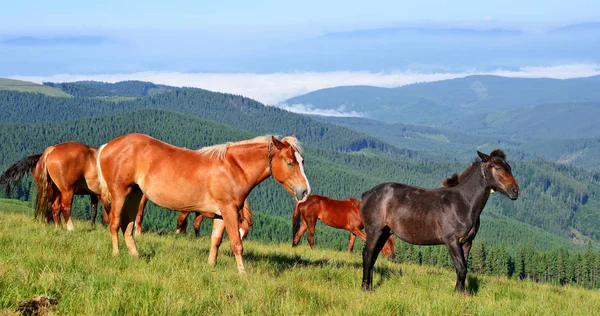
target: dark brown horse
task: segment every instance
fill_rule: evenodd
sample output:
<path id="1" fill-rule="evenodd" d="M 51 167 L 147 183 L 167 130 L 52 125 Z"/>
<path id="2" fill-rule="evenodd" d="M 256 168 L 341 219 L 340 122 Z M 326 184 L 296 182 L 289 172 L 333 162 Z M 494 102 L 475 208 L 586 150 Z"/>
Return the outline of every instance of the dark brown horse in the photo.
<path id="1" fill-rule="evenodd" d="M 10 186 L 20 181 L 27 172 L 31 172 L 37 187 L 35 217 L 46 214 L 48 222 L 55 221 L 57 228 L 61 226 L 60 213 L 62 213 L 69 232 L 74 229 L 71 218 L 71 208 L 74 195 L 91 195 L 91 215 L 92 225 L 94 225 L 96 216 L 100 190 L 97 179 L 96 164 L 97 149 L 78 142 L 66 142 L 46 148 L 42 154 L 32 155 L 17 162 L 7 169 L 0 178 L 0 186 Z M 100 200 L 104 207 L 103 220 L 108 223 L 107 211 L 107 204 Z"/>
<path id="2" fill-rule="evenodd" d="M 246 199 L 243 206 L 240 210 L 239 216 L 240 236 L 243 240 L 249 232 L 250 228 L 253 224 L 251 212 L 248 201 Z M 196 236 L 199 236 L 200 225 L 205 217 L 199 212 L 180 212 L 178 219 L 176 232 L 178 233 L 187 231 L 187 218 L 191 213 L 195 213 L 196 217 L 193 224 Z M 148 198 L 144 195 L 141 200 L 135 222 L 135 236 L 140 235 L 142 230 L 142 224 L 145 206 L 147 204 Z"/>
<path id="3" fill-rule="evenodd" d="M 363 277 L 362 288 L 368 290 L 372 289 L 373 268 L 378 254 L 387 239 L 392 233 L 408 243 L 420 245 L 432 245 L 445 244 L 455 265 L 457 277 L 455 291 L 464 291 L 468 256 L 479 226 L 479 218 L 492 190 L 500 192 L 515 201 L 518 197 L 520 189 L 502 150 L 495 150 L 489 156 L 478 151 L 479 161 L 475 161 L 459 176 L 454 176 L 444 181 L 445 188 L 428 189 L 397 183 L 387 183 L 381 184 L 364 193 L 362 197 L 361 212 L 367 237 L 367 242 L 363 252 Z"/>
<path id="4" fill-rule="evenodd" d="M 164 208 L 181 211 L 199 211 L 205 216 L 214 216 L 212 240 L 220 240 L 218 233 L 224 226 L 227 231 L 239 272 L 245 272 L 242 256 L 243 249 L 239 231 L 239 211 L 251 190 L 271 175 L 298 200 L 304 200 L 310 195 L 310 186 L 304 173 L 300 145 L 295 137 L 285 137 L 281 141 L 271 136 L 207 147 L 196 151 L 176 147 L 142 134 L 129 134 L 115 139 L 100 148 L 97 163 L 102 196 L 111 202 L 110 228 L 114 254 L 118 254 L 118 241 L 117 230 L 121 228 L 128 248 L 131 254 L 137 256 L 138 252 L 132 235 L 134 223 L 142 195 L 145 194 L 151 201 Z M 217 251 L 220 242 L 214 242 L 209 255 L 209 264 L 216 265 Z"/>
<path id="5" fill-rule="evenodd" d="M 296 202 L 294 207 L 293 224 L 293 247 L 297 246 L 303 234 L 308 230 L 308 241 L 311 248 L 314 249 L 314 240 L 315 228 L 317 220 L 321 220 L 324 224 L 335 228 L 344 229 L 350 231 L 348 248 L 348 252 L 351 253 L 353 249 L 356 236 L 366 241 L 366 237 L 362 230 L 364 228 L 360 214 L 360 201 L 354 198 L 350 198 L 345 200 L 339 200 L 319 195 L 313 194 L 303 203 Z M 384 254 L 389 260 L 394 260 L 394 249 L 395 241 L 393 236 L 390 236 L 383 249 Z"/>

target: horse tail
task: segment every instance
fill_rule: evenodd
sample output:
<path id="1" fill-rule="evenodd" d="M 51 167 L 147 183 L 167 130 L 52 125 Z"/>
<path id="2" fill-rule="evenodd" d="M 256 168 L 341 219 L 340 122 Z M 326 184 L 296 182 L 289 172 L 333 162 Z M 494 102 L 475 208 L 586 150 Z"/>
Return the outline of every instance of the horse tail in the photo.
<path id="1" fill-rule="evenodd" d="M 22 159 L 16 162 L 5 171 L 0 177 L 0 187 L 4 186 L 6 190 L 7 196 L 10 192 L 12 187 L 22 179 L 27 172 L 33 172 L 33 168 L 35 168 L 42 155 L 43 154 L 35 154 Z"/>
<path id="2" fill-rule="evenodd" d="M 35 172 L 33 172 L 34 179 L 37 185 L 37 193 L 36 197 L 35 206 L 34 219 L 37 220 L 40 215 L 45 215 L 47 212 L 49 199 L 48 195 L 49 177 L 47 169 L 47 162 L 46 164 L 47 157 L 54 149 L 56 147 L 52 146 L 46 149 L 42 155 L 36 167 Z"/>
<path id="3" fill-rule="evenodd" d="M 100 146 L 98 150 L 97 159 L 96 157 L 97 179 L 98 183 L 101 193 L 101 198 L 106 202 L 104 203 L 110 204 L 111 202 L 111 198 L 107 183 L 103 175 L 101 166 L 100 162 L 101 154 L 106 144 Z"/>
<path id="4" fill-rule="evenodd" d="M 301 215 L 299 209 L 300 202 L 298 201 L 296 201 L 293 214 L 293 230 L 292 239 L 293 241 L 300 227 L 301 223 Z"/>

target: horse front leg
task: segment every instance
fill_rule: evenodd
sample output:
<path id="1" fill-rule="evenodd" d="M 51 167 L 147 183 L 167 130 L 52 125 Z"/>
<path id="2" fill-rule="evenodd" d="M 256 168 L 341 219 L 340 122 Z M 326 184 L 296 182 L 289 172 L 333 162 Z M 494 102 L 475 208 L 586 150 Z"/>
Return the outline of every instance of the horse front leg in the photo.
<path id="1" fill-rule="evenodd" d="M 467 274 L 466 261 L 463 252 L 463 247 L 456 241 L 446 243 L 449 253 L 454 263 L 456 271 L 457 279 L 454 292 L 464 292 L 465 288 L 466 272 Z"/>
<path id="2" fill-rule="evenodd" d="M 238 208 L 234 206 L 229 206 L 223 213 L 223 218 L 225 226 L 230 242 L 231 249 L 235 257 L 239 273 L 245 273 L 246 271 L 244 265 L 242 256 L 243 254 L 243 247 L 240 234 L 239 233 L 239 215 Z"/>
<path id="3" fill-rule="evenodd" d="M 138 208 L 138 209 L 135 220 L 135 236 L 141 235 L 142 229 L 142 224 L 144 213 L 145 207 L 148 200 L 149 199 L 145 196 L 147 195 L 142 195 Z"/>
<path id="4" fill-rule="evenodd" d="M 352 232 L 350 232 L 348 248 L 348 253 L 352 253 L 356 237 Z"/>

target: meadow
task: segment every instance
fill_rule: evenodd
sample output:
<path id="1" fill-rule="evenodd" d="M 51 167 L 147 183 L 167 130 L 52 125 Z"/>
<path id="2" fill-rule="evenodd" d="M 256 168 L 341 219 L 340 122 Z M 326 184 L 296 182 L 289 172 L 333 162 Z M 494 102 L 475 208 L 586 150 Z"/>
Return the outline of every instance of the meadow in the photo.
<path id="1" fill-rule="evenodd" d="M 360 248 L 351 253 L 320 249 L 312 250 L 304 245 L 294 248 L 287 244 L 266 244 L 254 241 L 244 241 L 244 258 L 248 274 L 239 276 L 227 240 L 223 241 L 217 265 L 213 268 L 206 263 L 210 241 L 208 235 L 198 238 L 186 235 L 146 233 L 137 238 L 141 257 L 130 257 L 121 238 L 121 254 L 112 257 L 109 233 L 105 226 L 99 224 L 94 228 L 87 222 L 75 221 L 75 232 L 70 233 L 33 220 L 27 203 L 11 200 L 0 200 L 0 314 L 12 314 L 21 301 L 43 293 L 56 298 L 58 302 L 50 311 L 57 314 L 126 314 L 130 315 L 237 314 L 384 314 L 484 315 L 495 314 L 553 314 L 586 315 L 596 314 L 600 309 L 600 292 L 571 286 L 558 286 L 469 273 L 468 278 L 469 295 L 452 294 L 456 275 L 452 269 L 393 262 L 380 258 L 375 267 L 374 292 L 363 292 L 360 287 L 362 274 Z"/>

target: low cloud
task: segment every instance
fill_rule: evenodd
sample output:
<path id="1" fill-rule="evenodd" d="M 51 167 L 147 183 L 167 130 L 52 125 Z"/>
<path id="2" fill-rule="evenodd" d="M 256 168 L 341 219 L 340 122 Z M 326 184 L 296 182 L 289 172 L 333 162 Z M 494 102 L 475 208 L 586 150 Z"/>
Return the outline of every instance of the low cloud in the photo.
<path id="1" fill-rule="evenodd" d="M 263 74 L 247 73 L 189 73 L 167 72 L 144 72 L 125 74 L 81 75 L 61 74 L 49 76 L 14 76 L 10 78 L 41 83 L 42 81 L 65 82 L 88 80 L 115 82 L 129 80 L 139 80 L 175 86 L 195 87 L 213 91 L 242 95 L 252 98 L 269 105 L 278 105 L 287 99 L 316 90 L 338 86 L 357 85 L 365 85 L 383 87 L 396 87 L 419 82 L 427 82 L 464 77 L 469 75 L 486 74 L 513 77 L 537 78 L 541 77 L 562 79 L 591 76 L 600 74 L 600 64 L 571 64 L 547 67 L 524 67 L 517 70 L 505 70 L 501 69 L 487 72 L 475 71 L 432 73 L 422 73 L 409 71 L 397 72 L 375 73 L 363 71 L 305 72 L 287 72 Z M 315 114 L 319 111 L 324 115 L 333 115 L 360 116 L 360 113 L 347 112 L 342 109 L 333 110 L 328 114 L 329 110 L 318 110 L 309 105 L 280 105 L 281 107 L 294 112 Z"/>
<path id="2" fill-rule="evenodd" d="M 367 115 L 354 111 L 346 111 L 345 107 L 341 106 L 337 109 L 316 109 L 313 105 L 309 104 L 295 104 L 289 105 L 284 103 L 277 106 L 285 110 L 296 113 L 305 114 L 325 116 L 334 117 L 363 117 Z"/>

